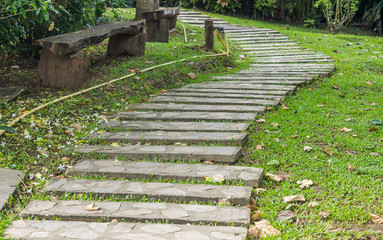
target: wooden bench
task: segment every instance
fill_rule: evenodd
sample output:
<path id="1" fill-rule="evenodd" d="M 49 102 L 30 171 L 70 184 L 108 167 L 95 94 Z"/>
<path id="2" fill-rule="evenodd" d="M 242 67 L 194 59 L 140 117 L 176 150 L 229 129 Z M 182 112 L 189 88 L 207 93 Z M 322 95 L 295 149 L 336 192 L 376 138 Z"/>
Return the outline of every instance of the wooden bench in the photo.
<path id="1" fill-rule="evenodd" d="M 111 56 L 123 55 L 136 56 L 145 54 L 146 36 L 146 31 L 145 20 L 141 21 L 132 21 L 106 24 L 97 26 L 84 30 L 45 38 L 36 41 L 35 45 L 43 47 L 43 49 L 38 68 L 38 80 L 41 86 L 45 87 L 60 88 L 72 88 L 78 86 L 84 81 L 89 63 L 87 59 L 80 57 L 80 50 L 109 38 L 107 54 Z"/>
<path id="2" fill-rule="evenodd" d="M 169 43 L 169 30 L 174 29 L 176 26 L 177 17 L 180 13 L 180 9 L 177 7 L 173 8 L 164 8 L 160 9 L 150 12 L 145 12 L 141 15 L 146 21 L 147 28 L 148 42 L 162 42 Z"/>

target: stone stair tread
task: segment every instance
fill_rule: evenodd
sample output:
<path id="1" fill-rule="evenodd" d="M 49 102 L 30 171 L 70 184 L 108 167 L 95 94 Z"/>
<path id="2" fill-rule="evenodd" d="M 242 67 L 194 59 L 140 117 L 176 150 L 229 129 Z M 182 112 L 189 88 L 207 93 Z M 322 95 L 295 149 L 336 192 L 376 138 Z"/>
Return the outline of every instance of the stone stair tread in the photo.
<path id="1" fill-rule="evenodd" d="M 249 121 L 253 120 L 257 116 L 256 113 L 241 113 L 219 112 L 122 112 L 118 114 L 119 119 L 132 120 L 134 119 L 139 120 L 164 120 L 169 121 L 167 120 L 190 121 Z"/>
<path id="2" fill-rule="evenodd" d="M 192 97 L 208 97 L 213 98 L 217 97 L 232 98 L 238 98 L 257 99 L 274 99 L 278 98 L 276 96 L 264 94 L 265 95 L 259 94 L 249 94 L 243 93 L 245 94 L 233 93 L 214 93 L 194 92 L 169 92 L 165 95 L 168 96 L 173 96 Z M 221 78 L 216 78 L 219 79 Z M 239 106 L 234 106 L 237 107 Z"/>
<path id="3" fill-rule="evenodd" d="M 81 153 L 100 153 L 107 154 L 110 156 L 123 156 L 127 159 L 131 160 L 158 157 L 162 160 L 170 160 L 181 159 L 194 160 L 209 161 L 231 163 L 235 162 L 242 155 L 242 150 L 240 147 L 228 146 L 186 146 L 152 145 L 148 146 L 142 145 L 129 145 L 117 147 L 102 145 L 82 145 L 76 148 L 76 152 Z"/>
<path id="4" fill-rule="evenodd" d="M 102 133 L 97 133 L 89 135 L 87 139 L 100 139 L 106 141 L 110 141 L 114 142 L 118 141 L 131 142 L 137 143 L 138 142 L 150 142 L 154 143 L 158 142 L 163 141 L 167 143 L 176 143 L 178 142 L 191 144 L 206 143 L 214 143 L 235 144 L 241 146 L 246 142 L 247 138 L 247 133 L 238 133 L 216 132 L 104 132 Z"/>
<path id="5" fill-rule="evenodd" d="M 51 180 L 45 187 L 45 191 L 61 196 L 67 193 L 82 194 L 92 193 L 93 196 L 111 196 L 125 198 L 129 196 L 135 199 L 139 199 L 145 196 L 145 198 L 170 202 L 179 201 L 186 203 L 193 201 L 208 203 L 212 201 L 218 202 L 219 199 L 226 198 L 234 205 L 249 205 L 253 187 L 247 186 L 234 186 L 218 185 L 196 184 L 182 184 L 158 182 L 143 182 L 121 181 L 98 180 L 82 179 L 69 179 L 63 178 Z"/>
<path id="6" fill-rule="evenodd" d="M 234 113 L 232 112 L 249 113 L 263 113 L 266 107 L 262 106 L 237 105 L 216 105 L 194 104 L 175 104 L 153 103 L 149 103 L 145 104 L 135 104 L 129 107 L 130 110 L 135 110 L 140 111 L 144 110 L 149 111 L 147 110 L 154 111 L 186 111 L 207 112 L 229 112 Z"/>
<path id="7" fill-rule="evenodd" d="M 84 159 L 69 170 L 69 174 L 72 174 L 76 176 L 81 176 L 85 174 L 89 176 L 101 176 L 105 175 L 109 177 L 113 177 L 117 178 L 124 177 L 127 179 L 147 179 L 154 178 L 158 179 L 189 180 L 200 180 L 204 181 L 206 177 L 217 175 L 223 175 L 225 180 L 231 183 L 235 181 L 238 182 L 242 182 L 246 186 L 259 187 L 263 176 L 263 169 L 261 168 L 238 166 L 219 165 L 199 164 L 182 164 L 158 162 L 134 161 L 95 160 L 89 159 Z"/>
<path id="8" fill-rule="evenodd" d="M 61 221 L 81 221 L 94 222 L 101 221 L 105 222 L 114 219 L 126 222 L 132 222 L 136 221 L 141 222 L 152 221 L 156 222 L 163 221 L 167 221 L 172 224 L 198 224 L 202 223 L 209 224 L 214 224 L 222 226 L 233 224 L 236 226 L 248 226 L 250 223 L 250 209 L 241 207 L 228 207 L 220 206 L 196 205 L 152 202 L 132 202 L 98 201 L 80 201 L 76 200 L 66 201 L 32 201 L 19 215 L 24 218 L 33 217 L 38 217 L 39 219 L 54 220 L 59 217 Z M 100 209 L 97 211 L 88 211 L 84 209 L 93 202 Z"/>
<path id="9" fill-rule="evenodd" d="M 310 78 L 303 80 L 295 80 L 297 81 L 286 79 L 282 80 L 264 80 L 253 78 L 254 79 L 243 77 L 244 78 L 240 77 L 242 78 L 237 78 L 236 81 L 225 81 L 226 83 L 231 84 L 239 83 L 240 84 L 244 83 L 261 84 L 280 85 L 298 85 L 308 82 L 306 81 L 310 81 L 314 78 Z M 274 103 L 272 104 L 263 104 L 266 105 L 276 105 L 279 103 Z"/>
<path id="10" fill-rule="evenodd" d="M 248 228 L 229 226 L 209 226 L 187 225 L 165 224 L 133 223 L 93 223 L 74 221 L 44 221 L 22 220 L 18 220 L 13 222 L 9 228 L 5 232 L 5 236 L 17 239 L 30 240 L 43 239 L 66 240 L 74 239 L 93 240 L 118 239 L 136 240 L 140 239 L 155 240 L 184 240 L 188 239 L 209 240 L 220 240 L 225 239 L 240 240 L 247 239 L 248 235 Z"/>
<path id="11" fill-rule="evenodd" d="M 0 212 L 4 208 L 8 200 L 16 191 L 17 186 L 21 183 L 24 178 L 24 174 L 20 171 L 6 168 L 0 168 L 0 184 L 1 182 L 0 189 Z"/>
<path id="12" fill-rule="evenodd" d="M 201 88 L 195 88 L 183 87 L 185 88 L 174 89 L 171 91 L 176 92 L 185 92 L 190 93 L 188 92 L 201 93 L 216 93 L 235 94 L 258 94 L 276 96 L 276 97 L 283 96 L 288 94 L 288 91 L 284 91 L 260 90 L 249 90 L 221 89 L 217 89 L 205 88 L 207 89 Z"/>
<path id="13" fill-rule="evenodd" d="M 209 84 L 203 83 L 188 85 L 187 85 L 182 88 L 210 88 L 231 89 L 252 90 L 278 90 L 289 91 L 293 91 L 297 88 L 294 86 L 282 86 L 276 85 L 256 84 L 227 84 L 223 82 L 218 82 L 216 83 L 211 83 Z"/>
<path id="14" fill-rule="evenodd" d="M 174 122 L 144 121 L 109 121 L 106 123 L 100 125 L 104 128 L 125 129 L 129 129 L 133 131 L 188 131 L 215 132 L 219 131 L 238 132 L 246 131 L 249 127 L 249 123 L 237 123 L 215 122 Z"/>
<path id="15" fill-rule="evenodd" d="M 233 99 L 234 98 L 209 98 L 193 97 L 163 96 L 158 96 L 150 99 L 149 102 L 155 102 L 162 103 L 166 102 L 181 103 L 207 104 L 212 105 L 221 105 L 225 104 L 238 105 L 278 105 L 279 101 L 268 100 L 260 99 L 249 99 L 245 98 L 241 99 L 237 98 Z"/>
<path id="16" fill-rule="evenodd" d="M 286 74 L 287 75 L 279 74 L 275 74 L 275 76 L 274 76 L 270 74 L 266 74 L 262 75 L 259 73 L 243 72 L 245 73 L 239 73 L 234 75 L 230 75 L 215 77 L 212 79 L 233 80 L 240 80 L 244 79 L 251 80 L 266 80 L 264 81 L 271 80 L 312 80 L 313 77 L 307 75 L 310 73 L 301 72 L 299 73 L 296 73 L 298 76 Z M 225 81 L 225 83 L 229 83 L 231 81 Z M 206 82 L 206 83 L 210 83 L 213 81 L 208 81 L 210 82 Z"/>

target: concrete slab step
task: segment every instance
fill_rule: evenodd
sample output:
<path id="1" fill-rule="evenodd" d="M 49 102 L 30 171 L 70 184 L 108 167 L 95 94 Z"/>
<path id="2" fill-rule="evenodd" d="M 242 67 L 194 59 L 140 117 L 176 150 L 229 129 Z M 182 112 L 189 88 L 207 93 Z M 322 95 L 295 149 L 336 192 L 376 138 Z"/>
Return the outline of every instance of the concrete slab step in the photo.
<path id="1" fill-rule="evenodd" d="M 329 59 L 274 59 L 262 60 L 258 59 L 254 62 L 261 63 L 302 63 L 325 62 L 332 62 L 335 60 Z"/>
<path id="2" fill-rule="evenodd" d="M 82 194 L 92 193 L 93 196 L 111 196 L 124 198 L 129 197 L 135 199 L 139 199 L 143 197 L 157 201 L 158 200 L 170 202 L 179 202 L 179 201 L 187 203 L 194 201 L 208 203 L 212 201 L 216 202 L 221 198 L 228 198 L 233 205 L 249 205 L 252 192 L 252 187 L 248 186 L 234 186 L 218 185 L 196 184 L 181 184 L 157 182 L 142 182 L 120 181 L 97 180 L 81 179 L 64 179 L 55 179 L 50 181 L 45 188 L 45 192 L 54 193 L 59 196 L 67 193 Z"/>
<path id="3" fill-rule="evenodd" d="M 256 118 L 256 113 L 241 113 L 219 112 L 122 112 L 118 114 L 119 118 L 123 120 L 151 120 L 174 121 L 250 121 Z"/>
<path id="4" fill-rule="evenodd" d="M 128 129 L 132 131 L 189 131 L 212 132 L 226 131 L 229 132 L 240 132 L 245 131 L 249 128 L 249 123 L 237 123 L 215 122 L 170 122 L 148 121 L 110 121 L 101 125 L 102 128 L 113 129 Z"/>
<path id="5" fill-rule="evenodd" d="M 264 94 L 265 95 L 259 94 L 249 94 L 243 93 L 245 94 L 233 93 L 217 93 L 191 92 L 169 92 L 165 95 L 169 96 L 173 96 L 192 97 L 205 97 L 216 98 L 216 97 L 220 98 L 224 97 L 225 98 L 238 98 L 257 99 L 275 99 L 276 97 L 272 95 Z M 219 78 L 218 78 L 216 79 L 221 79 Z"/>
<path id="6" fill-rule="evenodd" d="M 247 227 L 250 223 L 250 209 L 246 208 L 200 205 L 196 205 L 150 202 L 121 202 L 99 201 L 94 202 L 84 201 L 59 201 L 32 201 L 19 215 L 24 218 L 33 217 L 38 217 L 39 219 L 54 220 L 58 218 L 62 221 L 109 222 L 114 219 L 120 222 L 144 222 L 148 221 L 159 222 L 165 221 L 169 224 L 215 224 L 221 226 L 226 226 L 230 224 L 233 226 L 243 226 Z M 84 208 L 93 203 L 100 209 L 97 211 L 88 211 Z"/>
<path id="7" fill-rule="evenodd" d="M 140 142 L 151 143 L 163 142 L 168 143 L 177 143 L 177 142 L 190 144 L 207 143 L 212 143 L 233 144 L 241 146 L 247 141 L 247 134 L 243 133 L 236 133 L 214 132 L 105 132 L 101 133 L 90 134 L 87 138 L 90 139 L 99 139 L 104 141 L 115 142 L 121 142 L 136 143 Z"/>
<path id="8" fill-rule="evenodd" d="M 250 67 L 256 67 L 261 69 L 270 68 L 276 69 L 280 68 L 284 67 L 282 68 L 306 69 L 321 69 L 323 68 L 328 69 L 332 69 L 334 68 L 334 64 L 321 64 L 315 63 L 309 64 L 311 63 L 301 64 L 292 63 L 290 64 L 285 64 L 281 63 L 279 64 L 250 64 Z"/>
<path id="9" fill-rule="evenodd" d="M 5 236 L 17 239 L 31 240 L 42 239 L 67 240 L 73 239 L 94 240 L 116 239 L 137 240 L 141 239 L 152 240 L 186 240 L 190 239 L 209 240 L 220 240 L 225 239 L 240 240 L 247 239 L 248 233 L 248 229 L 243 227 L 215 226 L 181 225 L 165 224 L 124 223 L 93 223 L 73 221 L 66 222 L 62 221 L 45 221 L 19 220 L 13 222 L 9 229 L 5 230 Z"/>
<path id="10" fill-rule="evenodd" d="M 190 24 L 194 25 L 192 24 L 205 24 L 205 21 L 204 20 L 194 19 L 196 20 L 180 19 L 181 22 Z M 224 21 L 216 21 L 218 20 L 214 21 L 213 22 L 214 25 L 219 24 L 227 24 L 230 22 Z"/>
<path id="11" fill-rule="evenodd" d="M 105 175 L 109 177 L 132 179 L 149 179 L 153 178 L 157 179 L 190 180 L 198 180 L 205 181 L 205 177 L 213 176 L 219 174 L 224 176 L 225 181 L 230 183 L 235 182 L 242 182 L 246 186 L 259 187 L 263 176 L 263 169 L 261 168 L 236 166 L 200 164 L 182 164 L 158 162 L 144 162 L 140 161 L 136 162 L 126 161 L 102 160 L 98 160 L 84 159 L 69 170 L 69 174 L 77 176 L 87 175 L 88 176 L 103 176 Z"/>
<path id="12" fill-rule="evenodd" d="M 198 93 L 216 93 L 235 94 L 259 94 L 266 95 L 277 96 L 277 97 L 286 95 L 290 92 L 286 91 L 282 91 L 278 90 L 275 91 L 271 90 L 245 90 L 225 89 L 217 89 L 205 88 L 207 89 L 201 88 L 195 88 L 183 87 L 185 88 L 174 89 L 171 91 L 178 92 L 182 92 L 191 93 L 189 92 Z"/>
<path id="13" fill-rule="evenodd" d="M 263 47 L 259 46 L 261 47 L 256 46 L 258 47 L 241 47 L 241 48 L 246 54 L 255 51 L 262 51 L 279 50 L 292 50 L 296 49 L 299 50 L 303 50 L 305 49 L 301 46 L 279 46 Z"/>
<path id="14" fill-rule="evenodd" d="M 24 179 L 24 175 L 21 171 L 9 169 L 7 168 L 0 168 L 0 210 L 1 212 L 4 208 L 9 198 L 13 195 L 14 195 L 18 186 L 22 181 Z"/>
<path id="15" fill-rule="evenodd" d="M 308 81 L 312 80 L 314 75 L 319 75 L 317 74 L 311 74 L 303 72 L 292 74 L 279 73 L 275 73 L 275 75 L 272 75 L 268 73 L 262 73 L 255 71 L 253 72 L 249 71 L 247 72 L 240 72 L 236 74 L 223 76 L 215 77 L 212 79 L 223 80 L 262 80 L 266 81 L 289 80 L 293 80 Z M 231 81 L 224 81 L 225 83 L 229 83 Z"/>
<path id="16" fill-rule="evenodd" d="M 83 145 L 76 148 L 76 152 L 85 154 L 92 153 L 99 153 L 114 157 L 118 156 L 122 156 L 129 160 L 143 159 L 148 158 L 158 158 L 165 161 L 180 159 L 193 160 L 210 161 L 226 163 L 234 163 L 241 155 L 243 150 L 239 147 L 225 146 L 174 146 L 162 145 L 158 146 L 154 145 L 147 146 L 137 145 L 132 145 L 116 147 L 101 145 L 95 145 L 89 146 Z"/>
<path id="17" fill-rule="evenodd" d="M 151 98 L 148 102 L 167 103 L 171 102 L 176 103 L 201 104 L 218 105 L 230 104 L 233 105 L 250 105 L 248 106 L 259 105 L 270 105 L 274 106 L 279 104 L 279 101 L 268 100 L 260 99 L 250 99 L 244 98 L 242 99 L 238 98 L 232 99 L 234 98 L 209 98 L 193 97 L 161 96 L 156 96 L 158 97 Z"/>
<path id="18" fill-rule="evenodd" d="M 234 84 L 238 83 L 240 84 L 244 83 L 259 84 L 286 85 L 299 85 L 311 80 L 295 80 L 297 81 L 287 79 L 283 80 L 269 80 L 251 79 L 252 78 L 244 79 L 239 78 L 234 81 L 224 81 L 228 84 Z M 278 105 L 278 103 L 273 104 L 276 105 Z M 270 105 L 272 104 L 267 104 Z"/>
<path id="19" fill-rule="evenodd" d="M 184 111 L 188 112 L 192 111 L 199 112 L 214 112 L 245 113 L 263 113 L 266 107 L 262 106 L 258 106 L 236 105 L 214 105 L 192 104 L 175 104 L 151 103 L 146 104 L 135 104 L 129 107 L 130 110 L 145 111 L 178 111 L 176 112 Z"/>
<path id="20" fill-rule="evenodd" d="M 228 84 L 220 82 L 216 82 L 218 83 L 211 83 L 209 84 L 203 83 L 188 85 L 182 88 L 210 88 L 229 89 L 233 89 L 252 90 L 276 90 L 289 91 L 293 91 L 297 88 L 293 86 L 280 86 L 276 85 L 256 84 Z"/>

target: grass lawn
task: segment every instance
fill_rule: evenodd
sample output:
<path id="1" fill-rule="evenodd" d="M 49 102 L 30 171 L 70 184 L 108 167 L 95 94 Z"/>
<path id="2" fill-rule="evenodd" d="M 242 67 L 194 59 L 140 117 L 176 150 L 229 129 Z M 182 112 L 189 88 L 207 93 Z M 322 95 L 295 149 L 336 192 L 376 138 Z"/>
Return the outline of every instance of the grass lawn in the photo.
<path id="1" fill-rule="evenodd" d="M 371 124 L 374 119 L 383 120 L 383 76 L 383 39 L 378 37 L 344 34 L 332 35 L 322 30 L 267 23 L 217 15 L 211 15 L 242 25 L 272 28 L 300 42 L 305 46 L 333 57 L 337 71 L 329 78 L 321 79 L 302 87 L 293 95 L 286 98 L 285 103 L 289 110 L 279 107 L 258 117 L 265 119 L 265 123 L 253 122 L 249 131 L 250 137 L 245 156 L 238 164 L 264 168 L 267 173 L 290 175 L 287 179 L 279 182 L 265 177 L 262 187 L 267 191 L 256 194 L 261 219 L 266 219 L 283 234 L 269 239 L 382 239 L 383 225 L 372 224 L 369 216 L 370 212 L 383 217 L 382 198 L 383 182 L 383 126 Z M 201 61 L 193 60 L 152 71 L 57 104 L 40 111 L 16 125 L 17 135 L 8 134 L 0 138 L 0 166 L 23 170 L 30 173 L 15 198 L 10 201 L 10 207 L 0 215 L 0 235 L 28 202 L 38 199 L 50 199 L 40 192 L 48 179 L 63 175 L 67 167 L 77 162 L 82 156 L 65 151 L 85 142 L 83 138 L 91 132 L 98 131 L 99 115 L 108 116 L 125 109 L 126 105 L 135 102 L 144 102 L 152 95 L 188 82 L 208 80 L 213 76 L 245 67 L 247 63 L 235 66 L 236 53 L 229 59 L 224 57 L 216 59 L 208 58 Z M 200 47 L 203 43 L 203 31 L 189 27 L 189 43 L 184 45 L 182 32 L 179 25 L 178 30 L 172 33 L 170 44 L 148 43 L 145 57 L 123 57 L 116 59 L 103 58 L 105 43 L 90 48 L 83 53 L 93 57 L 89 78 L 83 89 L 150 66 L 196 55 L 207 54 Z M 76 91 L 72 90 L 54 90 L 37 88 L 13 102 L 0 105 L 1 126 L 20 114 L 41 104 Z M 303 193 L 307 201 L 301 204 L 288 204 L 283 202 L 282 197 Z M 278 213 L 288 209 L 295 213 L 295 219 L 288 222 L 276 220 Z M 296 182 L 303 179 L 312 180 L 314 184 L 303 191 Z M 11 70 L 17 78 L 31 80 L 24 70 Z M 73 123 L 80 123 L 83 129 L 75 130 L 69 126 Z M 319 213 L 325 210 L 331 211 L 327 218 L 321 217 Z M 319 202 L 317 207 L 308 207 L 309 202 Z M 187 75 L 194 72 L 198 78 L 193 80 Z M 261 142 L 265 145 L 263 150 L 255 150 Z M 64 198 L 88 198 L 89 196 L 68 196 Z M 71 128 L 75 135 L 64 133 Z M 313 149 L 309 152 L 304 150 L 305 145 Z M 126 18 L 134 15 L 129 9 Z M 341 50 L 337 54 L 332 50 Z"/>

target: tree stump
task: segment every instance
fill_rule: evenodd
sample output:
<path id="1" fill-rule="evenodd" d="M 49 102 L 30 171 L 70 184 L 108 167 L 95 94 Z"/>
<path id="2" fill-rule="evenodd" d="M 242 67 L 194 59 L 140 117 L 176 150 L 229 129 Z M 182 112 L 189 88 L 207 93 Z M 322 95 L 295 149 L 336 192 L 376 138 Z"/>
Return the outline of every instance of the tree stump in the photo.
<path id="1" fill-rule="evenodd" d="M 135 20 L 139 20 L 143 19 L 142 14 L 142 13 L 147 12 L 151 12 L 156 10 L 159 9 L 159 0 L 137 0 L 136 5 L 136 15 Z"/>

